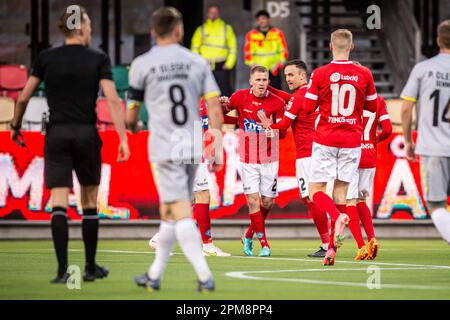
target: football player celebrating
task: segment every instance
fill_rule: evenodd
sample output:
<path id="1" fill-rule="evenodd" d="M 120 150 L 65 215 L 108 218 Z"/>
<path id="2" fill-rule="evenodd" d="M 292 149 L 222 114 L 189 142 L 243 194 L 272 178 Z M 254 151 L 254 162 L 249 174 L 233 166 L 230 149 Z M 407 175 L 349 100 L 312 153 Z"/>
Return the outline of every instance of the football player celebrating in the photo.
<path id="1" fill-rule="evenodd" d="M 244 246 L 243 252 L 248 256 L 252 256 L 252 238 L 255 231 L 262 248 L 258 256 L 265 257 L 270 256 L 271 253 L 265 230 L 265 219 L 272 207 L 277 194 L 278 162 L 278 149 L 277 136 L 268 138 L 263 126 L 259 124 L 258 112 L 264 112 L 267 117 L 280 120 L 285 110 L 285 103 L 281 98 L 268 91 L 269 79 L 269 73 L 267 69 L 261 66 L 251 68 L 250 82 L 251 88 L 240 90 L 234 93 L 230 99 L 226 97 L 220 98 L 225 114 L 232 110 L 237 110 L 238 116 L 238 124 L 241 131 L 239 146 L 240 160 L 242 164 L 242 179 L 250 213 L 251 226 L 242 239 Z"/>
<path id="2" fill-rule="evenodd" d="M 309 198 L 308 187 L 308 178 L 309 174 L 313 140 L 313 136 L 315 128 L 315 122 L 318 116 L 318 112 L 314 112 L 310 114 L 305 114 L 302 110 L 307 87 L 307 66 L 302 60 L 292 60 L 287 62 L 284 71 L 287 83 L 293 94 L 289 94 L 283 91 L 273 88 L 269 85 L 269 90 L 284 100 L 287 105 L 283 118 L 279 122 L 275 124 L 263 113 L 258 114 L 262 124 L 267 130 L 287 130 L 291 125 L 293 131 L 296 148 L 296 174 L 299 186 L 300 194 L 310 213 L 318 230 L 322 243 L 318 251 L 307 255 L 310 257 L 324 257 L 330 241 L 330 236 L 328 226 L 328 218 L 326 213 L 319 210 L 317 206 L 312 203 Z"/>
<path id="3" fill-rule="evenodd" d="M 358 248 L 357 254 L 354 260 L 372 260 L 376 258 L 379 250 L 379 244 L 376 239 L 370 209 L 365 202 L 371 191 L 375 174 L 377 154 L 377 144 L 390 136 L 392 132 L 392 127 L 385 100 L 380 96 L 377 97 L 377 112 L 372 112 L 365 110 L 363 112 L 363 139 L 361 145 L 361 159 L 359 164 L 358 173 L 354 177 L 350 183 L 347 195 L 347 210 L 346 212 L 350 219 L 349 228 L 357 244 Z M 363 239 L 360 226 L 360 220 L 367 236 L 368 244 L 367 248 Z M 380 124 L 382 128 L 382 132 L 377 135 L 377 129 Z"/>
<path id="4" fill-rule="evenodd" d="M 315 70 L 312 75 L 305 98 L 304 109 L 306 113 L 313 113 L 319 107 L 319 120 L 314 133 L 309 186 L 309 194 L 314 204 L 330 215 L 332 222 L 332 239 L 324 260 L 324 265 L 334 265 L 336 251 L 343 243 L 345 232 L 345 228 L 349 221 L 346 211 L 346 197 L 349 184 L 357 173 L 361 152 L 361 144 L 363 127 L 362 122 L 363 110 L 366 109 L 372 112 L 376 112 L 377 105 L 376 101 L 377 95 L 372 74 L 367 68 L 355 65 L 349 59 L 350 52 L 354 48 L 352 40 L 352 33 L 345 29 L 340 29 L 332 33 L 330 46 L 333 56 L 332 62 Z M 335 179 L 332 200 L 326 193 L 326 183 Z"/>

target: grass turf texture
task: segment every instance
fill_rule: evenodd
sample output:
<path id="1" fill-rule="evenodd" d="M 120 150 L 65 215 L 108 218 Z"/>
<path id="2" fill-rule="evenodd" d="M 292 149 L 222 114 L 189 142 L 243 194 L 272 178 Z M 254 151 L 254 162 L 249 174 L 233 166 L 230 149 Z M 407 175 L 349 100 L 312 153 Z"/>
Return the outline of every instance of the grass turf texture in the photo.
<path id="1" fill-rule="evenodd" d="M 271 241 L 272 258 L 244 257 L 241 252 L 242 246 L 239 241 L 216 241 L 217 245 L 225 251 L 232 253 L 234 257 L 208 257 L 208 262 L 215 276 L 217 291 L 206 295 L 195 292 L 197 281 L 193 269 L 177 247 L 169 263 L 161 291 L 150 293 L 134 284 L 133 277 L 146 271 L 155 254 L 147 248 L 147 240 L 131 241 L 100 241 L 97 262 L 110 268 L 109 278 L 91 283 L 81 283 L 81 290 L 68 290 L 65 285 L 50 285 L 49 280 L 55 276 L 56 264 L 52 243 L 48 241 L 0 241 L 0 299 L 184 299 L 259 299 L 450 299 L 450 257 L 448 244 L 438 240 L 381 240 L 380 256 L 374 261 L 353 261 L 356 251 L 354 241 L 348 240 L 340 250 L 334 267 L 323 267 L 321 259 L 309 259 L 306 254 L 316 250 L 318 242 L 297 240 L 283 241 Z M 84 268 L 84 252 L 82 241 L 70 241 L 69 263 Z M 368 289 L 366 283 L 371 274 L 367 273 L 368 266 L 379 266 L 381 274 L 381 289 Z M 259 244 L 254 242 L 254 254 L 259 253 Z"/>

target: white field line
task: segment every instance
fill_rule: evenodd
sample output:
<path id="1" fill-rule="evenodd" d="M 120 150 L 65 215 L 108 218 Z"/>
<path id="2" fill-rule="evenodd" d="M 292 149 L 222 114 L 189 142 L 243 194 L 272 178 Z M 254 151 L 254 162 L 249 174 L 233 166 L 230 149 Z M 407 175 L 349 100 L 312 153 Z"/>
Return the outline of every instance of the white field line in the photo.
<path id="1" fill-rule="evenodd" d="M 443 269 L 450 270 L 450 266 L 433 265 L 413 264 L 394 263 L 370 261 L 364 261 L 342 260 L 337 259 L 336 262 L 338 264 L 349 264 L 375 266 L 373 265 L 387 266 L 410 267 L 420 267 L 438 269 Z M 321 259 L 313 259 L 291 258 L 260 257 L 254 256 L 255 257 L 239 256 L 231 256 L 229 257 L 218 257 L 218 259 L 234 258 L 237 259 L 259 259 L 267 261 L 285 261 L 300 262 L 321 263 Z M 146 251 L 142 250 L 97 250 L 97 252 L 109 253 L 126 254 L 155 254 L 155 252 L 150 250 Z M 46 252 L 50 251 L 54 251 L 54 249 L 30 249 L 29 251 L 37 252 L 38 251 L 42 251 Z M 74 252 L 85 252 L 81 249 L 69 249 L 69 251 Z M 17 251 L 0 251 L 0 253 L 17 253 Z M 173 255 L 185 255 L 182 253 L 173 253 Z"/>
<path id="2" fill-rule="evenodd" d="M 253 276 L 247 275 L 250 274 L 285 273 L 314 272 L 324 272 L 347 271 L 367 271 L 367 268 L 343 268 L 337 269 L 309 269 L 287 270 L 252 271 L 234 272 L 230 272 L 226 273 L 226 276 L 233 278 L 248 280 L 266 281 L 285 282 L 290 282 L 310 284 L 342 286 L 363 287 L 369 288 L 368 287 L 367 283 L 357 282 L 352 282 L 334 281 L 294 278 L 272 278 Z M 380 289 L 388 288 L 391 289 L 400 289 L 423 290 L 450 290 L 449 287 L 436 286 L 416 285 L 385 284 L 384 284 L 380 284 Z M 417 270 L 430 269 L 439 270 L 439 268 L 416 267 L 418 268 L 383 268 L 379 270 L 400 270 L 404 271 L 409 270 Z"/>

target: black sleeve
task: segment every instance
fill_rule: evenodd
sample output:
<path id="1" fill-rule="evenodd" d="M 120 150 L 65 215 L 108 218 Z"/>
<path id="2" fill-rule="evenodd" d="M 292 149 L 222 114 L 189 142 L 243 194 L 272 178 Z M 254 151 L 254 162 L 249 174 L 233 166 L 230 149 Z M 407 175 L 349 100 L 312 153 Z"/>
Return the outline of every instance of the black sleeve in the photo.
<path id="1" fill-rule="evenodd" d="M 144 101 L 144 99 L 145 91 L 141 90 L 138 90 L 132 87 L 130 87 L 128 93 L 128 99 L 131 100 L 142 102 Z"/>
<path id="2" fill-rule="evenodd" d="M 44 69 L 42 60 L 43 60 L 42 54 L 41 52 L 35 60 L 32 69 L 31 75 L 36 77 L 42 80 L 44 79 Z"/>
<path id="3" fill-rule="evenodd" d="M 100 80 L 104 79 L 109 80 L 113 80 L 112 74 L 112 70 L 111 63 L 109 56 L 103 53 L 102 56 L 102 58 L 100 66 L 100 77 L 99 75 Z"/>

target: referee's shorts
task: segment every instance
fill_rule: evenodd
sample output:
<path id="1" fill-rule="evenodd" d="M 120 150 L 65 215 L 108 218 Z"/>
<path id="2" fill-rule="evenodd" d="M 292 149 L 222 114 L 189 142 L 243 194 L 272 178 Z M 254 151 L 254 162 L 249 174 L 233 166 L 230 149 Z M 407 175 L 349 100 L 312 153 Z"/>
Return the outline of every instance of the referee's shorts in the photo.
<path id="1" fill-rule="evenodd" d="M 98 133 L 96 126 L 91 124 L 52 124 L 48 130 L 45 139 L 44 155 L 45 167 L 45 181 L 47 189 L 73 187 L 73 178 L 72 173 L 74 169 L 81 186 L 95 186 L 100 184 L 101 170 L 101 154 L 102 142 Z"/>

